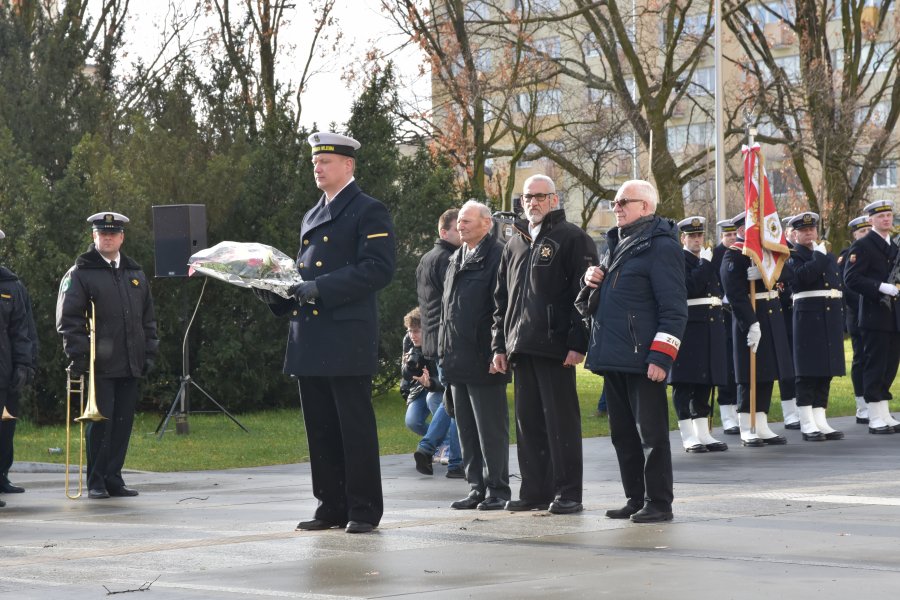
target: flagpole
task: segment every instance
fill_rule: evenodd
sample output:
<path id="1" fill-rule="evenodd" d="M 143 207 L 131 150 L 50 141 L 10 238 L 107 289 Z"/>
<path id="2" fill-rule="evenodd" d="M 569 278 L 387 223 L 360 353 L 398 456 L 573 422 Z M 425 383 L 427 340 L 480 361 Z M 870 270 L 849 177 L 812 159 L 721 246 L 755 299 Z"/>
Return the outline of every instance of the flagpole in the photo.
<path id="1" fill-rule="evenodd" d="M 748 346 L 749 355 L 750 381 L 750 432 L 752 436 L 756 436 L 757 375 L 756 352 Z M 748 281 L 751 306 L 755 318 L 756 316 L 756 307 L 755 284 L 754 280 Z M 748 130 L 749 150 L 752 157 L 754 141 L 754 132 L 752 128 Z M 759 205 L 760 196 L 763 194 L 762 187 L 761 169 L 757 189 L 757 207 Z M 753 217 L 753 221 L 759 229 L 760 226 L 759 219 L 759 212 L 757 209 Z M 749 215 L 745 215 L 745 220 L 749 221 Z M 751 266 L 753 262 L 751 258 Z"/>

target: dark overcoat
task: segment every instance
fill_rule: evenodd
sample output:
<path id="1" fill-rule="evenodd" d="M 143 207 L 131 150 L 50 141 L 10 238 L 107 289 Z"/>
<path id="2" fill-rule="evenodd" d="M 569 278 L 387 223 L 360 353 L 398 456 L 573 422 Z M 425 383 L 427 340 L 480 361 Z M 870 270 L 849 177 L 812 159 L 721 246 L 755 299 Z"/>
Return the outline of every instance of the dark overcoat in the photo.
<path id="1" fill-rule="evenodd" d="M 314 280 L 320 293 L 314 304 L 287 300 L 270 306 L 275 314 L 290 314 L 290 327 L 284 367 L 285 374 L 299 376 L 349 376 L 372 375 L 377 371 L 378 345 L 378 323 L 376 293 L 391 281 L 395 268 L 395 238 L 393 224 L 387 209 L 381 202 L 363 193 L 357 184 L 352 181 L 330 203 L 325 203 L 325 196 L 304 216 L 300 234 L 300 245 L 296 265 L 304 280 Z"/>
<path id="2" fill-rule="evenodd" d="M 0 337 L 0 389 L 5 389 L 9 387 L 16 366 L 34 366 L 34 342 L 31 334 L 32 320 L 30 316 L 30 301 L 25 287 L 14 273 L 5 267 L 0 267 L 0 325 L 3 329 L 3 333 Z"/>
<path id="3" fill-rule="evenodd" d="M 422 256 L 416 270 L 416 287 L 421 319 L 422 341 L 422 351 L 426 357 L 432 359 L 438 357 L 438 340 L 441 315 L 441 306 L 444 289 L 444 280 L 447 270 L 451 254 L 458 248 L 451 243 L 439 238 L 435 243 L 433 248 Z"/>
<path id="4" fill-rule="evenodd" d="M 791 276 L 790 286 L 793 294 L 793 355 L 795 374 L 799 377 L 831 377 L 844 375 L 846 371 L 843 338 L 843 300 L 839 297 L 829 298 L 825 297 L 797 298 L 797 294 L 813 291 L 840 291 L 842 287 L 841 271 L 834 256 L 830 254 L 821 254 L 798 244 L 793 247 L 789 261 Z"/>
<path id="5" fill-rule="evenodd" d="M 872 230 L 865 236 L 856 241 L 851 245 L 844 274 L 845 286 L 859 295 L 858 324 L 861 329 L 877 330 L 889 332 L 900 332 L 900 312 L 897 308 L 897 296 L 893 297 L 887 307 L 880 301 L 883 296 L 879 290 L 879 285 L 887 281 L 898 250 L 895 243 L 888 244 L 876 231 Z"/>

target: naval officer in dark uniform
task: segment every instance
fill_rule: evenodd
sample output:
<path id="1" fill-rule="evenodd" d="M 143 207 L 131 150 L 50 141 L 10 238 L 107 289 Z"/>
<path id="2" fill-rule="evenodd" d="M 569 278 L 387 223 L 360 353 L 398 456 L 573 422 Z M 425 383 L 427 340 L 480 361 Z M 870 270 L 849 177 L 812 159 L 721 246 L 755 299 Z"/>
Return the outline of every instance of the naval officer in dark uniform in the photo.
<path id="1" fill-rule="evenodd" d="M 733 354 L 732 319 L 732 310 L 729 302 L 723 291 L 723 314 L 725 330 L 726 383 L 718 386 L 716 390 L 722 424 L 723 433 L 731 435 L 738 435 L 740 431 L 738 423 L 737 408 L 737 390 L 735 381 L 734 364 L 731 358 Z M 717 222 L 717 227 L 720 233 L 720 242 L 713 248 L 711 263 L 722 291 L 720 271 L 723 257 L 728 248 L 735 242 L 737 227 L 733 224 L 731 219 L 725 219 Z"/>
<path id="2" fill-rule="evenodd" d="M 791 218 L 790 225 L 796 235 L 788 263 L 790 267 L 790 285 L 793 302 L 793 351 L 796 397 L 802 436 L 805 441 L 835 440 L 844 438 L 843 433 L 832 428 L 826 420 L 826 415 L 831 379 L 846 374 L 843 339 L 843 311 L 841 270 L 834 255 L 828 252 L 823 242 L 817 242 L 818 214 L 810 212 L 804 212 Z"/>
<path id="3" fill-rule="evenodd" d="M 87 321 L 96 309 L 93 376 L 98 410 L 105 420 L 89 422 L 86 427 L 88 497 L 94 500 L 115 496 L 137 496 L 139 491 L 126 487 L 121 471 L 124 464 L 132 430 L 135 410 L 140 392 L 140 379 L 153 368 L 158 349 L 156 321 L 149 283 L 139 264 L 120 251 L 125 236 L 124 228 L 129 219 L 115 211 L 93 214 L 87 220 L 92 226 L 93 242 L 85 253 L 80 255 L 64 277 L 60 285 L 56 310 L 56 330 L 62 335 L 64 351 L 71 362 L 67 370 L 76 378 L 91 371 L 90 358 L 91 344 Z"/>
<path id="4" fill-rule="evenodd" d="M 797 407 L 797 396 L 795 382 L 793 377 L 779 379 L 779 388 L 783 419 L 785 429 L 800 430 L 800 419 Z M 787 333 L 787 337 L 791 358 L 794 354 L 793 319 L 793 309 L 792 292 L 789 282 L 777 282 L 775 288 L 778 292 Z M 796 231 L 791 224 L 794 216 L 782 218 L 782 223 L 788 248 L 793 249 L 796 238 Z"/>
<path id="5" fill-rule="evenodd" d="M 276 315 L 290 315 L 290 329 L 283 372 L 297 377 L 310 454 L 313 492 L 319 503 L 313 519 L 298 523 L 297 530 L 319 530 L 345 526 L 348 533 L 369 533 L 381 522 L 383 505 L 377 430 L 371 395 L 372 377 L 377 370 L 378 332 L 376 292 L 390 283 L 395 269 L 395 238 L 392 220 L 385 205 L 362 192 L 354 179 L 355 155 L 360 143 L 350 137 L 320 132 L 309 136 L 316 184 L 324 193 L 316 205 L 303 216 L 296 266 L 304 281 L 290 289 L 293 298 L 286 300 L 267 292 L 258 292 Z"/>
<path id="6" fill-rule="evenodd" d="M 783 314 L 777 290 L 766 290 L 759 273 L 750 257 L 743 255 L 745 212 L 733 217 L 733 223 L 738 227 L 736 243 L 725 253 L 721 270 L 721 277 L 725 292 L 731 303 L 733 310 L 734 361 L 739 400 L 738 412 L 742 445 L 749 447 L 786 444 L 786 438 L 774 433 L 768 426 L 768 414 L 775 380 L 794 377 Z M 750 362 L 748 348 L 750 352 L 757 352 L 757 371 L 756 435 L 751 432 L 750 421 Z M 756 311 L 752 309 L 750 297 L 751 282 L 756 301 Z"/>
<path id="7" fill-rule="evenodd" d="M 886 200 L 878 200 L 867 205 L 864 210 L 869 216 L 872 232 L 851 244 L 844 275 L 846 287 L 859 294 L 860 300 L 858 323 L 862 333 L 865 362 L 863 372 L 864 397 L 868 406 L 869 432 L 873 434 L 891 434 L 900 431 L 900 423 L 891 417 L 888 404 L 892 396 L 889 390 L 895 378 L 900 360 L 900 310 L 896 301 L 900 292 L 895 281 L 888 281 L 894 263 L 897 259 L 898 247 L 891 239 L 890 235 L 893 224 L 893 202 Z"/>
<path id="8" fill-rule="evenodd" d="M 845 286 L 844 291 L 845 313 L 845 330 L 850 338 L 853 355 L 851 365 L 851 380 L 853 387 L 856 405 L 856 424 L 869 424 L 868 409 L 864 396 L 863 376 L 864 360 L 862 335 L 858 324 L 860 295 Z M 867 215 L 863 215 L 852 219 L 848 225 L 854 241 L 858 240 L 868 234 L 872 229 Z M 842 270 L 842 274 L 846 274 L 847 260 L 849 253 L 849 247 L 844 249 L 838 257 L 837 261 Z"/>
<path id="9" fill-rule="evenodd" d="M 705 217 L 693 216 L 678 222 L 683 247 L 685 278 L 687 296 L 688 318 L 680 349 L 673 362 L 668 378 L 672 388 L 672 397 L 684 449 L 688 454 L 727 450 L 727 445 L 711 436 L 708 423 L 710 394 L 714 385 L 721 385 L 727 382 L 725 337 L 721 292 L 718 277 L 711 262 L 712 250 L 704 247 Z"/>

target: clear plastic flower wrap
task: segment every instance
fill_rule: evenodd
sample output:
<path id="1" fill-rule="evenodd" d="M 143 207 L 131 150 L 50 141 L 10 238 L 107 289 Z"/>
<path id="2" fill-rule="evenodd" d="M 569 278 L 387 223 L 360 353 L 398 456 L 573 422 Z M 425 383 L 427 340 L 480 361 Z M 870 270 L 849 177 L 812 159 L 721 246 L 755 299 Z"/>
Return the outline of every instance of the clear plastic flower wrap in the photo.
<path id="1" fill-rule="evenodd" d="M 223 241 L 210 248 L 197 252 L 189 258 L 189 276 L 199 273 L 245 288 L 257 288 L 269 290 L 285 298 L 289 298 L 288 287 L 303 281 L 295 266 L 295 261 L 277 249 L 261 243 Z"/>

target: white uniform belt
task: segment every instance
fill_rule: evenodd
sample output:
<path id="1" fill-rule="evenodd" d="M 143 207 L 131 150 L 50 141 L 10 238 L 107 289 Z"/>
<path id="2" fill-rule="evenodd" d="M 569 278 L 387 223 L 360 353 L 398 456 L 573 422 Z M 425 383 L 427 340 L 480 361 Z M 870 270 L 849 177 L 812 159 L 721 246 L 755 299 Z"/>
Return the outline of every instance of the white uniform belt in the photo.
<path id="1" fill-rule="evenodd" d="M 830 289 L 828 290 L 821 290 L 798 292 L 793 293 L 792 297 L 795 302 L 800 299 L 809 298 L 819 298 L 840 299 L 843 295 L 841 290 L 835 289 Z"/>
<path id="2" fill-rule="evenodd" d="M 722 306 L 722 299 L 718 297 L 708 297 L 704 298 L 695 298 L 687 300 L 687 305 L 690 306 L 707 305 L 714 306 Z"/>
<path id="3" fill-rule="evenodd" d="M 755 293 L 754 297 L 758 300 L 774 300 L 778 298 L 778 292 L 775 290 L 771 290 L 771 291 Z"/>

